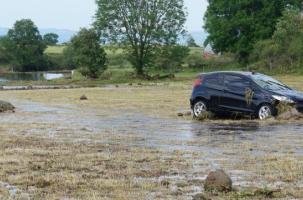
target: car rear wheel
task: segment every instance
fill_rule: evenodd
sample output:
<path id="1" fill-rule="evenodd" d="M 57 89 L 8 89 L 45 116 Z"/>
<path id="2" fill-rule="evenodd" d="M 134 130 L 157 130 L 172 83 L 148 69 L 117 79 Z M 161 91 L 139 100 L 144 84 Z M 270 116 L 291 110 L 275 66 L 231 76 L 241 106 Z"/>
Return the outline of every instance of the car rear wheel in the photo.
<path id="1" fill-rule="evenodd" d="M 207 111 L 207 105 L 204 101 L 200 100 L 199 100 L 194 104 L 193 111 L 194 117 L 198 118 L 203 116 Z"/>
<path id="2" fill-rule="evenodd" d="M 257 117 L 261 120 L 265 120 L 272 117 L 273 115 L 273 111 L 272 106 L 268 105 L 264 105 L 260 106 L 259 110 L 258 108 Z"/>

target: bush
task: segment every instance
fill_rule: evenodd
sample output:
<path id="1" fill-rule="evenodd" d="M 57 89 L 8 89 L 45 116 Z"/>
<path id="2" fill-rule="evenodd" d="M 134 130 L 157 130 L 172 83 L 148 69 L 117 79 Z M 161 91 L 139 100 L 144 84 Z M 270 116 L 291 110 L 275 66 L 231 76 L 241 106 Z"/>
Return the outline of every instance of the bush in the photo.
<path id="1" fill-rule="evenodd" d="M 195 52 L 191 54 L 187 57 L 185 62 L 189 68 L 199 68 L 203 67 L 204 64 L 205 66 L 205 62 L 203 58 L 202 53 L 198 52 Z"/>

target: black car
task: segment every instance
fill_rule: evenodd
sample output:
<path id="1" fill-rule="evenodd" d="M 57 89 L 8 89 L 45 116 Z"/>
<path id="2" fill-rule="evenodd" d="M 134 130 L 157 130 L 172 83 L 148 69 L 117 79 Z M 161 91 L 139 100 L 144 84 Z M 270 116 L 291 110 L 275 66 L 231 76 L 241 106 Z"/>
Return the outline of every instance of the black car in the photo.
<path id="1" fill-rule="evenodd" d="M 194 116 L 195 117 L 201 117 L 206 111 L 210 111 L 214 113 L 239 113 L 251 115 L 263 120 L 277 114 L 276 106 L 280 103 L 293 104 L 301 112 L 303 112 L 303 94 L 268 76 L 259 73 L 249 72 L 215 72 L 211 73 L 200 74 L 195 82 L 193 92 L 190 101 Z"/>

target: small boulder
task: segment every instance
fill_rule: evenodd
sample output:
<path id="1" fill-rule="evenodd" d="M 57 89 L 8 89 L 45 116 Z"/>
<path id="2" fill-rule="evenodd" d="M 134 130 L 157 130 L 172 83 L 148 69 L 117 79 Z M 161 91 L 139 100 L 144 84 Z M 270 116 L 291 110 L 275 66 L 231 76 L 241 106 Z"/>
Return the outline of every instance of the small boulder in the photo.
<path id="1" fill-rule="evenodd" d="M 80 98 L 80 100 L 88 100 L 88 97 L 87 99 L 86 95 L 82 95 Z"/>
<path id="2" fill-rule="evenodd" d="M 3 101 L 0 100 L 0 112 L 10 112 L 8 111 L 14 112 L 15 108 L 11 103 Z"/>
<path id="3" fill-rule="evenodd" d="M 214 191 L 219 192 L 230 192 L 232 189 L 232 181 L 230 177 L 222 170 L 217 170 L 212 172 L 208 175 L 208 176 L 205 182 L 204 187 L 205 191 L 210 191 L 210 192 Z"/>

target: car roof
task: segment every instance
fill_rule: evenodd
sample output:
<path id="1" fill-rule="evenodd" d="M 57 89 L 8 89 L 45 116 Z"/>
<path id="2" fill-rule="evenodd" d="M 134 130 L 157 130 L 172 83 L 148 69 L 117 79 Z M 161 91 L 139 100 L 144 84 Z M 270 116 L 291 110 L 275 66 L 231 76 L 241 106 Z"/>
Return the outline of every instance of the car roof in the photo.
<path id="1" fill-rule="evenodd" d="M 249 77 L 252 75 L 257 74 L 259 74 L 254 72 L 240 71 L 219 71 L 215 72 L 203 73 L 199 74 L 199 76 L 206 76 L 210 75 L 223 74 L 230 74 L 237 75 L 241 75 Z"/>

